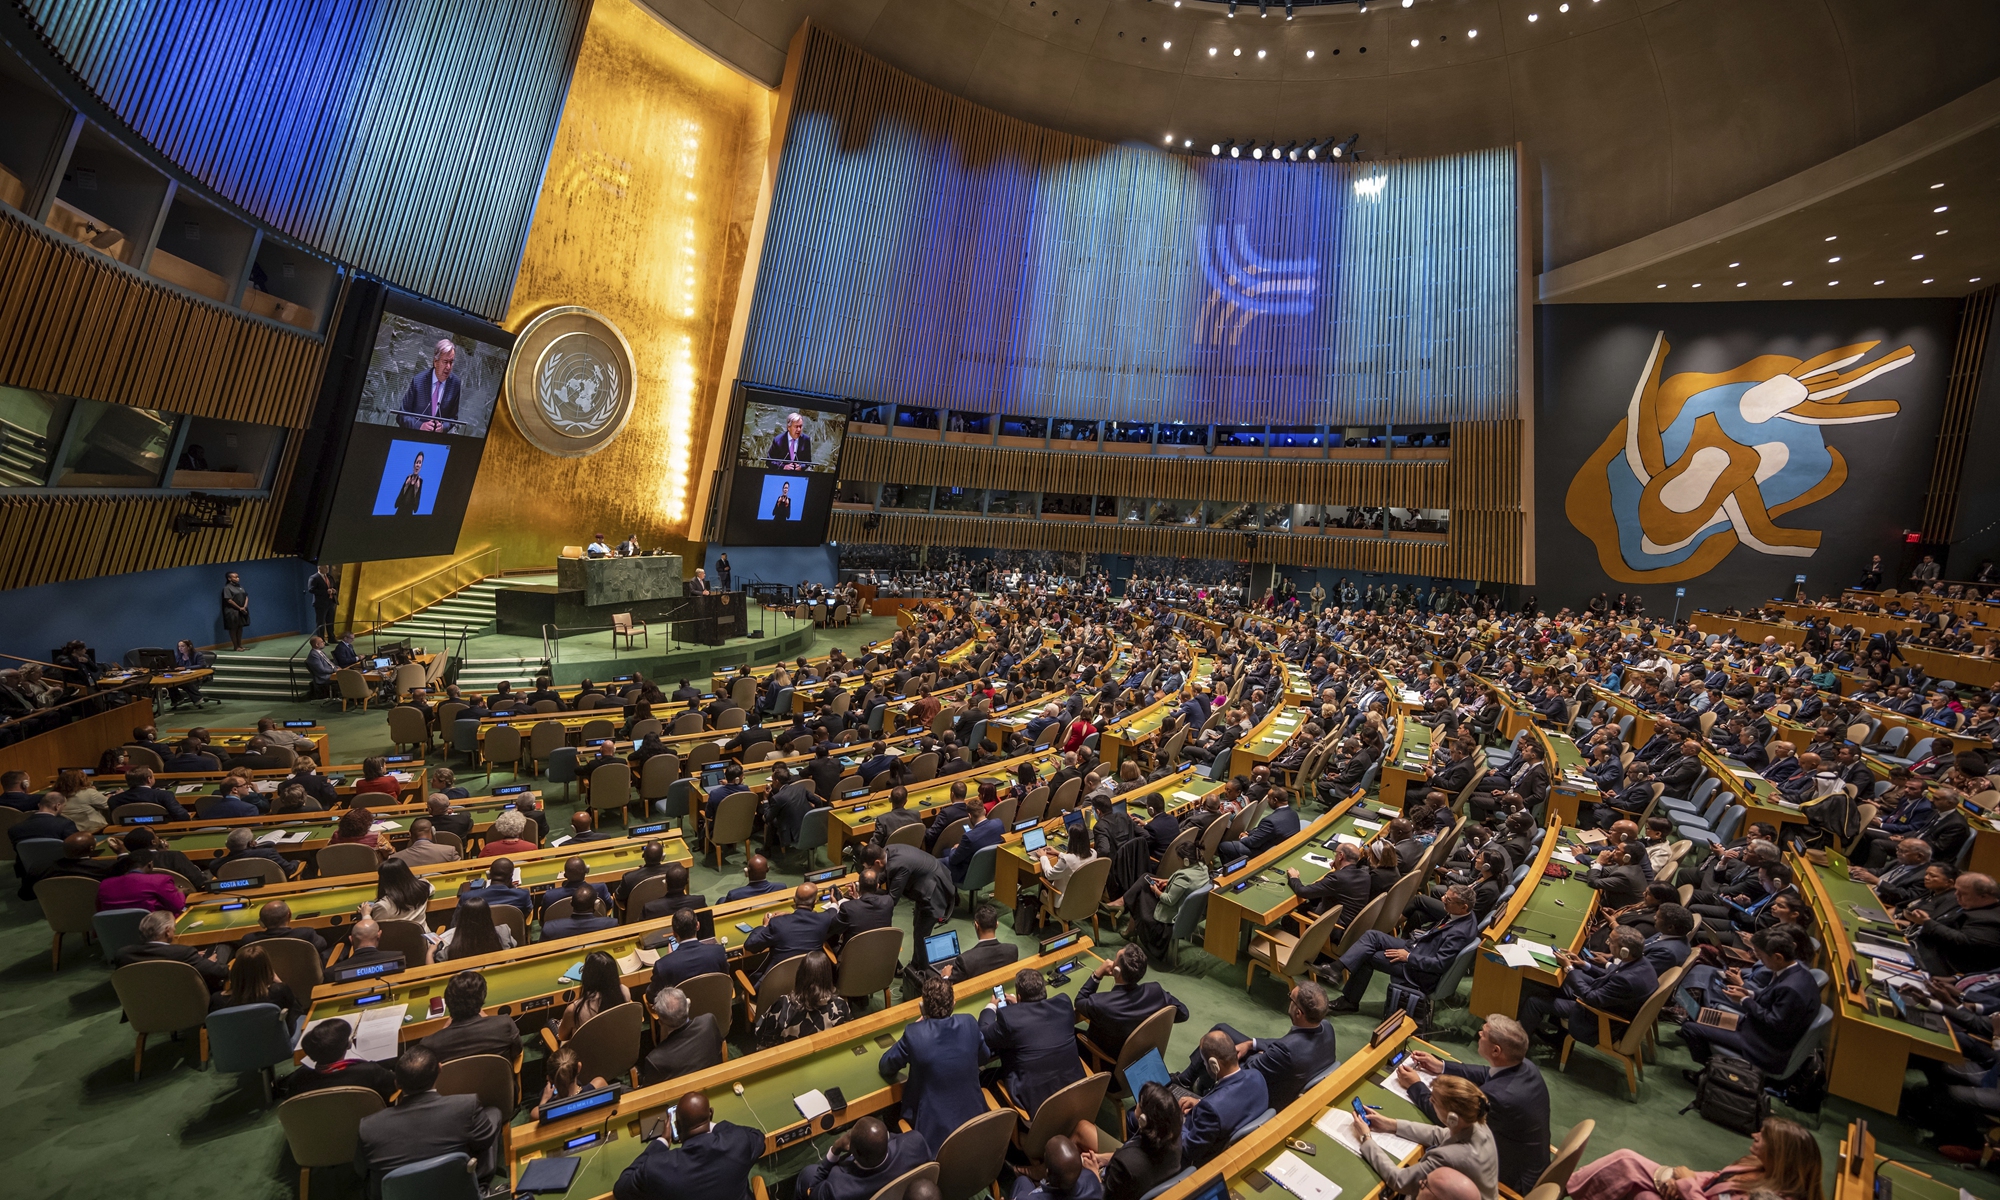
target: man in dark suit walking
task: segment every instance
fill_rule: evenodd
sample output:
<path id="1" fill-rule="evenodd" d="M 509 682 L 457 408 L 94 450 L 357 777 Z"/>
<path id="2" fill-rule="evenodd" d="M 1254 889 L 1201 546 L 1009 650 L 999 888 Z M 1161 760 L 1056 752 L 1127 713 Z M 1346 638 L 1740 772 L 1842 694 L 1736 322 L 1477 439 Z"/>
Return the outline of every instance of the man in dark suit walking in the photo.
<path id="1" fill-rule="evenodd" d="M 456 347 L 449 339 L 436 343 L 430 368 L 411 379 L 399 404 L 398 423 L 406 430 L 437 433 L 456 432 L 460 397 L 460 382 L 453 373 Z"/>
<path id="2" fill-rule="evenodd" d="M 795 412 L 787 415 L 785 428 L 774 436 L 767 455 L 767 465 L 770 469 L 784 471 L 809 471 L 813 460 L 811 439 L 804 431 L 804 422 L 801 414 Z"/>
<path id="3" fill-rule="evenodd" d="M 1093 970 L 1077 993 L 1075 1005 L 1078 1016 L 1090 1021 L 1085 1035 L 1098 1050 L 1115 1059 L 1136 1027 L 1163 1008 L 1175 1009 L 1174 1023 L 1184 1023 L 1190 1014 L 1186 1004 L 1171 995 L 1157 982 L 1142 982 L 1148 966 L 1147 954 L 1140 946 L 1127 944 L 1112 959 Z M 1100 994 L 1097 987 L 1106 975 L 1116 973 L 1115 987 Z"/>
<path id="4" fill-rule="evenodd" d="M 499 1110 L 480 1106 L 477 1096 L 463 1094 L 443 1095 L 434 1090 L 440 1065 L 437 1055 L 420 1043 L 405 1049 L 395 1063 L 395 1077 L 401 1095 L 396 1105 L 363 1118 L 359 1124 L 355 1162 L 355 1172 L 366 1181 L 370 1198 L 381 1197 L 383 1177 L 397 1168 L 447 1154 L 465 1153 L 474 1160 L 482 1188 L 498 1171 L 499 1133 L 503 1125 Z"/>

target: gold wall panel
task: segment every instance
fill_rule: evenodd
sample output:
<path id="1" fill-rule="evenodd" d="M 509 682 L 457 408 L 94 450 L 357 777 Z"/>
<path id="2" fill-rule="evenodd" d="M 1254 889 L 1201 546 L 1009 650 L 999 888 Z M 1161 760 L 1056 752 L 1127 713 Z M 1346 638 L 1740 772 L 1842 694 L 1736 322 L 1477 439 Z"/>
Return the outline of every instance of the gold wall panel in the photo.
<path id="1" fill-rule="evenodd" d="M 503 569 L 552 568 L 561 549 L 602 531 L 614 541 L 635 532 L 643 544 L 692 556 L 694 476 L 705 460 L 707 437 L 775 103 L 775 93 L 726 68 L 628 0 L 601 0 L 594 6 L 549 162 L 505 326 L 518 332 L 540 311 L 559 305 L 585 305 L 612 320 L 630 342 L 636 365 L 635 407 L 625 430 L 601 452 L 574 460 L 554 457 L 531 446 L 508 419 L 495 416 L 455 556 L 368 563 L 361 591 L 369 596 L 423 577 L 454 558 L 500 546 Z"/>

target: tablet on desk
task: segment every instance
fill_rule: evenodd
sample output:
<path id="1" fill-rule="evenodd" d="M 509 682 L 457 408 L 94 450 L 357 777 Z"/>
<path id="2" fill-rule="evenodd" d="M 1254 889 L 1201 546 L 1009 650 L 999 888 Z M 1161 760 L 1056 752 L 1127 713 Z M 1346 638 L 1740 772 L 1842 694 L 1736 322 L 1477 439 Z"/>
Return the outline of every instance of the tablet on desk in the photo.
<path id="1" fill-rule="evenodd" d="M 1028 829 L 1023 835 L 1022 846 L 1024 851 L 1031 853 L 1043 850 L 1047 845 L 1047 839 L 1045 833 L 1038 827 Z"/>

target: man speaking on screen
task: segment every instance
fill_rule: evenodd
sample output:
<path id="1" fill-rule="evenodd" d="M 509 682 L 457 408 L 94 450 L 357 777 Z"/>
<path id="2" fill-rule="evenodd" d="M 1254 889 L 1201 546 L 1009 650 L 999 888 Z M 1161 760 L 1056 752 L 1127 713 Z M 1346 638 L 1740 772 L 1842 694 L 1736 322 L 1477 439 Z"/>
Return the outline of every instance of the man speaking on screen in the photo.
<path id="1" fill-rule="evenodd" d="M 436 345 L 430 369 L 419 374 L 411 380 L 400 403 L 398 420 L 404 429 L 435 433 L 448 432 L 457 422 L 461 382 L 453 375 L 456 347 L 449 339 L 441 339 Z"/>
<path id="2" fill-rule="evenodd" d="M 774 436 L 767 458 L 767 464 L 771 469 L 789 471 L 805 471 L 810 469 L 812 464 L 811 438 L 804 433 L 804 422 L 800 413 L 794 412 L 786 417 L 785 430 Z"/>

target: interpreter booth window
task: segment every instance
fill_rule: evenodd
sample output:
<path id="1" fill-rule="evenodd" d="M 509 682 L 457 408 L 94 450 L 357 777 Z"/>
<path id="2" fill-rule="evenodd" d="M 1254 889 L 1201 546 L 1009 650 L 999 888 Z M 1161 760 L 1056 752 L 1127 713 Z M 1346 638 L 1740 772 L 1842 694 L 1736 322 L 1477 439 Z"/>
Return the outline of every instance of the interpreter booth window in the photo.
<path id="1" fill-rule="evenodd" d="M 1043 439 L 1048 435 L 1049 422 L 1045 418 L 1010 416 L 1001 416 L 999 434 L 1004 437 Z"/>
<path id="2" fill-rule="evenodd" d="M 1149 423 L 1114 422 L 1109 425 L 1108 440 L 1123 443 L 1150 443 L 1152 439 L 1152 427 Z"/>
<path id="3" fill-rule="evenodd" d="M 1204 502 L 1204 523 L 1210 529 L 1246 529 L 1256 527 L 1257 506 L 1253 503 L 1241 501 L 1212 501 Z"/>
<path id="4" fill-rule="evenodd" d="M 1259 425 L 1217 425 L 1216 430 L 1216 445 L 1220 448 L 1250 448 L 1261 447 L 1267 444 L 1268 438 L 1266 427 Z"/>
<path id="5" fill-rule="evenodd" d="M 894 484 L 882 484 L 880 508 L 904 511 L 930 511 L 932 487 Z"/>
<path id="6" fill-rule="evenodd" d="M 872 507 L 875 502 L 876 493 L 879 485 L 871 482 L 847 481 L 837 485 L 834 497 L 834 503 L 867 506 Z"/>
<path id="7" fill-rule="evenodd" d="M 984 489 L 978 489 L 939 487 L 936 491 L 934 511 L 960 513 L 978 513 L 982 511 Z"/>
<path id="8" fill-rule="evenodd" d="M 1262 527 L 1267 530 L 1275 530 L 1286 531 L 1292 528 L 1292 505 L 1271 505 L 1264 508 L 1262 516 Z"/>
<path id="9" fill-rule="evenodd" d="M 1207 444 L 1209 426 L 1202 424 L 1191 425 L 1178 422 L 1159 424 L 1158 429 L 1157 444 L 1179 446 L 1203 446 Z"/>
<path id="10" fill-rule="evenodd" d="M 857 423 L 883 425 L 887 423 L 888 415 L 888 406 L 879 403 L 859 401 L 852 401 L 852 420 Z"/>
<path id="11" fill-rule="evenodd" d="M 173 414 L 121 405 L 78 399 L 70 424 L 55 479 L 55 486 L 69 488 L 150 488 L 160 486 L 179 418 Z"/>
<path id="12" fill-rule="evenodd" d="M 1302 531 L 1309 530 L 1317 532 L 1324 528 L 1329 519 L 1327 513 L 1331 511 L 1317 505 L 1293 505 L 1292 529 Z"/>
<path id="13" fill-rule="evenodd" d="M 1314 426 L 1274 426 L 1271 430 L 1271 445 L 1282 448 L 1302 448 L 1319 447 L 1325 444 L 1326 436 L 1323 428 Z"/>
<path id="14" fill-rule="evenodd" d="M 1447 448 L 1450 443 L 1450 430 L 1447 424 L 1428 425 L 1398 425 L 1393 428 L 1393 443 L 1398 448 L 1426 449 L 1435 448 Z"/>
<path id="15" fill-rule="evenodd" d="M 908 428 L 934 430 L 938 428 L 938 413 L 936 409 L 908 406 L 897 406 L 896 411 L 896 425 L 900 428 Z"/>
<path id="16" fill-rule="evenodd" d="M 0 487 L 42 487 L 48 484 L 61 436 L 74 403 L 69 398 L 11 387 L 0 387 Z"/>
<path id="17" fill-rule="evenodd" d="M 1059 441 L 1095 442 L 1098 438 L 1098 423 L 1093 421 L 1059 420 L 1054 423 L 1051 432 L 1051 439 Z"/>
<path id="18" fill-rule="evenodd" d="M 277 428 L 208 418 L 191 418 L 176 461 L 170 487 L 209 490 L 254 490 L 264 488 L 271 465 L 282 442 L 282 431 Z"/>
<path id="19" fill-rule="evenodd" d="M 950 412 L 948 427 L 950 432 L 973 434 L 990 434 L 993 428 L 992 424 L 993 418 L 990 413 L 956 410 Z"/>
<path id="20" fill-rule="evenodd" d="M 1096 506 L 1096 497 L 1092 495 L 1054 493 L 1046 493 L 1042 495 L 1041 514 L 1045 516 L 1088 518 L 1094 514 Z"/>
<path id="21" fill-rule="evenodd" d="M 1165 499 L 1157 502 L 1152 519 L 1154 525 L 1163 525 L 1197 526 L 1201 524 L 1202 502 L 1195 500 Z"/>
<path id="22" fill-rule="evenodd" d="M 1116 504 L 1116 511 L 1120 521 L 1128 523 L 1146 523 L 1153 502 L 1149 498 L 1131 497 L 1118 497 Z"/>
<path id="23" fill-rule="evenodd" d="M 996 490 L 989 491 L 986 511 L 988 515 L 1011 516 L 1034 516 L 1037 511 L 1037 493 L 1030 491 Z"/>
<path id="24" fill-rule="evenodd" d="M 1330 444 L 1337 447 L 1356 448 L 1383 448 L 1388 432 L 1387 426 L 1347 426 L 1334 431 L 1338 438 Z"/>

